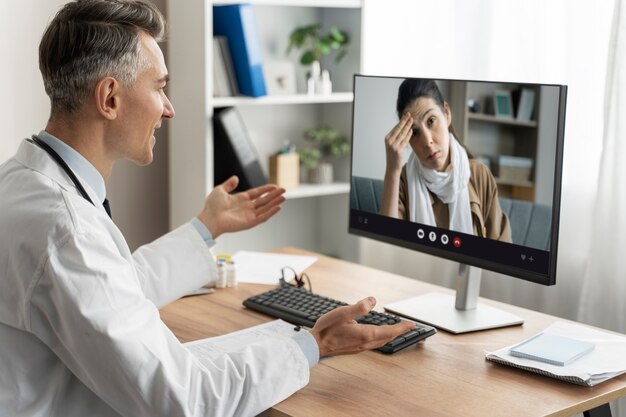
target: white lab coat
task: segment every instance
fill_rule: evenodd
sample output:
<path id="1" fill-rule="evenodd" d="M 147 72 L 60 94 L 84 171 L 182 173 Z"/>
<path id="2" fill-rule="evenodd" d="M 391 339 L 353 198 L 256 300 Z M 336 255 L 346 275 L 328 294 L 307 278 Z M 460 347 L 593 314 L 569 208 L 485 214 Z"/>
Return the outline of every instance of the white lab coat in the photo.
<path id="1" fill-rule="evenodd" d="M 308 361 L 296 342 L 289 338 L 261 340 L 236 352 L 200 361 L 186 350 L 160 319 L 158 308 L 207 282 L 214 267 L 209 249 L 193 226 L 187 224 L 131 254 L 121 233 L 100 207 L 95 207 L 81 197 L 65 173 L 45 152 L 32 143 L 24 141 L 15 156 L 0 167 L 0 416 L 56 416 L 60 417 L 139 416 L 253 416 L 288 396 L 308 383 L 309 371 Z M 93 190 L 82 182 L 93 200 L 97 201 Z"/>

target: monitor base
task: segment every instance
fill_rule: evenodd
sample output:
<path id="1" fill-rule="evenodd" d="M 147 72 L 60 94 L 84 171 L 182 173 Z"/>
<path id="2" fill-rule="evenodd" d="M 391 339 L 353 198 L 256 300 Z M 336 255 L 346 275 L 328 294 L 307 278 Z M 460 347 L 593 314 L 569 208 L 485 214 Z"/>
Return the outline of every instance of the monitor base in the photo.
<path id="1" fill-rule="evenodd" d="M 440 329 L 456 334 L 478 331 L 523 324 L 524 320 L 520 317 L 499 309 L 479 302 L 475 309 L 465 310 L 459 310 L 455 308 L 456 298 L 452 295 L 433 292 L 385 305 L 384 308 L 389 312 L 431 325 Z"/>

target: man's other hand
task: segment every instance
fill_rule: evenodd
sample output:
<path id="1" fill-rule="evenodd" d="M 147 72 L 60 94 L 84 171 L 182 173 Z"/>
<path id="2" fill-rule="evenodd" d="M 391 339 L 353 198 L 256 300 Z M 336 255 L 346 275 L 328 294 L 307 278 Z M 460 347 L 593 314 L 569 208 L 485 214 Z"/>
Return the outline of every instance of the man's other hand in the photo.
<path id="1" fill-rule="evenodd" d="M 273 184 L 264 185 L 242 192 L 230 194 L 238 186 L 239 178 L 233 176 L 213 189 L 206 199 L 203 210 L 198 214 L 198 218 L 207 226 L 214 239 L 224 233 L 246 230 L 266 221 L 280 210 L 280 206 L 285 200 L 283 195 L 285 190 Z"/>

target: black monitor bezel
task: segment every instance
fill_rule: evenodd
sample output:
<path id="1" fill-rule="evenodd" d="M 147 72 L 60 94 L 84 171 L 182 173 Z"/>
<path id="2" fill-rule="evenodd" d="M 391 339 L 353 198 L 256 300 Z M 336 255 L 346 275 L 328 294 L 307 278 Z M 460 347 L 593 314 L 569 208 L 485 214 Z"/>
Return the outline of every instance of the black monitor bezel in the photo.
<path id="1" fill-rule="evenodd" d="M 551 234 L 548 267 L 545 274 L 516 267 L 492 260 L 470 256 L 441 249 L 433 245 L 423 244 L 416 241 L 409 241 L 369 231 L 363 224 L 356 221 L 358 210 L 352 208 L 350 199 L 348 199 L 348 233 L 392 244 L 458 262 L 511 276 L 547 286 L 555 285 L 556 281 L 561 199 L 563 159 L 563 149 L 565 130 L 566 104 L 567 96 L 567 85 L 546 83 L 536 83 L 494 80 L 476 80 L 440 78 L 432 78 L 409 76 L 403 77 L 354 74 L 353 80 L 352 122 L 350 164 L 350 195 L 352 195 L 353 178 L 354 137 L 357 78 L 391 78 L 398 79 L 413 78 L 432 79 L 438 81 L 474 82 L 497 84 L 508 83 L 523 86 L 550 86 L 559 88 L 558 112 L 553 191 Z M 367 213 L 370 218 L 381 221 L 388 221 L 389 217 L 374 213 Z M 504 245 L 512 245 L 508 243 L 500 243 Z"/>

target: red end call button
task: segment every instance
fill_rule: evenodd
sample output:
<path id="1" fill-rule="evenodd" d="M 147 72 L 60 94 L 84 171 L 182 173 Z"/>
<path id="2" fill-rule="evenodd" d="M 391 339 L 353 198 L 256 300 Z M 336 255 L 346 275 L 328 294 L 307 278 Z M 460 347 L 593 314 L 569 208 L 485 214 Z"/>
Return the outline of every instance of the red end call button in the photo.
<path id="1" fill-rule="evenodd" d="M 461 238 L 459 237 L 454 237 L 453 239 L 453 243 L 454 247 L 458 248 L 461 247 Z"/>

